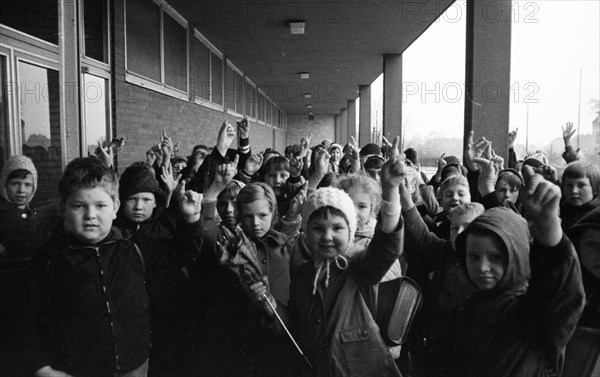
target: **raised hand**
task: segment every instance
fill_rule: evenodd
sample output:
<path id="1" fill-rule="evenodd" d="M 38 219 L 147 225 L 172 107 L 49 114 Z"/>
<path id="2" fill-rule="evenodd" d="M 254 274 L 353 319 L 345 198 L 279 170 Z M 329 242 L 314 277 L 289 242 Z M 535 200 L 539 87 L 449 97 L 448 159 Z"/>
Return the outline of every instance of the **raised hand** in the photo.
<path id="1" fill-rule="evenodd" d="M 514 143 L 516 140 L 518 132 L 518 128 L 516 128 L 516 129 L 508 133 L 508 142 L 509 148 L 513 148 L 514 147 Z"/>
<path id="2" fill-rule="evenodd" d="M 299 177 L 301 173 L 304 165 L 302 157 L 298 156 L 296 156 L 291 159 L 289 163 L 289 169 L 290 177 L 294 178 Z"/>
<path id="3" fill-rule="evenodd" d="M 382 194 L 383 200 L 390 201 L 383 196 L 387 188 L 393 188 L 396 193 L 397 192 L 397 188 L 404 180 L 407 174 L 407 167 L 403 160 L 401 160 L 399 150 L 400 137 L 396 136 L 390 150 L 390 159 L 382 166 L 381 173 Z"/>
<path id="4" fill-rule="evenodd" d="M 166 132 L 167 131 L 163 129 L 162 139 L 160 147 L 162 152 L 163 158 L 162 165 L 170 164 L 170 159 L 173 153 L 174 146 L 172 140 L 167 136 Z"/>
<path id="5" fill-rule="evenodd" d="M 564 127 L 562 127 L 563 134 L 563 138 L 565 145 L 565 147 L 570 146 L 572 136 L 575 134 L 576 130 L 573 125 L 573 122 L 567 122 Z"/>
<path id="6" fill-rule="evenodd" d="M 160 166 L 161 164 L 162 166 L 163 158 L 163 154 L 161 146 L 157 143 L 155 142 L 151 148 L 151 149 L 155 156 L 155 163 Z"/>
<path id="7" fill-rule="evenodd" d="M 237 121 L 237 125 L 239 136 L 242 140 L 243 139 L 249 138 L 249 125 L 248 120 L 245 118 L 238 122 Z"/>
<path id="8" fill-rule="evenodd" d="M 174 174 L 173 171 L 172 166 L 169 162 L 167 165 L 162 165 L 161 170 L 161 179 L 165 184 L 169 193 L 173 193 L 177 187 L 179 183 L 180 177 L 181 179 L 181 174 Z"/>
<path id="9" fill-rule="evenodd" d="M 312 134 L 310 134 L 310 135 L 302 137 L 300 145 L 301 145 L 301 150 L 300 157 L 304 158 L 307 154 L 309 149 L 310 149 L 310 144 L 312 136 Z"/>
<path id="10" fill-rule="evenodd" d="M 96 149 L 95 153 L 98 159 L 100 159 L 106 166 L 111 167 L 113 166 L 114 158 L 114 153 L 112 149 L 102 146 L 102 142 L 98 141 L 98 146 Z"/>
<path id="11" fill-rule="evenodd" d="M 152 148 L 147 151 L 146 152 L 146 163 L 152 166 L 153 166 L 156 160 L 156 156 Z"/>
<path id="12" fill-rule="evenodd" d="M 179 201 L 179 208 L 182 215 L 185 221 L 189 223 L 195 222 L 200 219 L 200 215 L 202 199 L 203 195 L 191 190 L 186 190 L 183 195 Z M 181 185 L 181 190 L 185 190 L 185 185 Z"/>
<path id="13" fill-rule="evenodd" d="M 307 196 L 308 184 L 307 180 L 300 188 L 290 202 L 290 204 L 287 215 L 287 219 L 296 219 L 300 216 L 303 204 L 305 203 Z"/>
<path id="14" fill-rule="evenodd" d="M 244 171 L 247 175 L 252 176 L 259 170 L 262 165 L 262 164 L 264 157 L 262 150 L 260 153 L 252 155 L 246 160 L 244 168 Z"/>
<path id="15" fill-rule="evenodd" d="M 384 155 L 388 158 L 391 151 L 393 144 L 389 142 L 389 141 L 386 137 L 382 135 L 382 145 L 384 153 Z"/>
<path id="16" fill-rule="evenodd" d="M 477 142 L 473 142 L 474 131 L 470 131 L 468 138 L 467 149 L 465 154 L 465 158 L 464 165 L 475 172 L 477 168 L 473 161 L 476 158 L 480 158 L 488 146 L 489 142 L 485 137 L 480 138 Z"/>
<path id="17" fill-rule="evenodd" d="M 227 151 L 235 138 L 236 134 L 235 128 L 228 122 L 224 121 L 222 124 L 218 134 L 217 145 L 217 150 L 222 156 L 226 155 Z"/>
<path id="18" fill-rule="evenodd" d="M 474 164 L 478 165 L 480 172 L 478 179 L 478 189 L 481 195 L 484 196 L 489 194 L 495 190 L 495 184 L 496 184 L 499 171 L 498 165 L 494 159 L 487 159 L 480 157 L 473 160 Z"/>
<path id="19" fill-rule="evenodd" d="M 313 190 L 316 188 L 328 171 L 329 165 L 329 160 L 330 156 L 328 152 L 323 148 L 316 151 L 317 155 L 314 163 L 315 169 L 313 173 L 309 178 L 309 188 Z"/>
<path id="20" fill-rule="evenodd" d="M 532 219 L 533 230 L 538 241 L 547 246 L 553 246 L 557 244 L 562 237 L 562 233 L 559 216 L 561 193 L 560 187 L 548 181 L 540 174 L 535 172 L 531 166 L 525 165 L 522 170 L 525 186 L 520 191 L 519 195 L 524 213 L 527 217 Z"/>
<path id="21" fill-rule="evenodd" d="M 217 166 L 216 173 L 213 181 L 224 187 L 226 185 L 231 181 L 237 172 L 237 165 L 239 161 L 239 155 L 236 154 L 233 162 L 228 162 L 221 164 Z"/>

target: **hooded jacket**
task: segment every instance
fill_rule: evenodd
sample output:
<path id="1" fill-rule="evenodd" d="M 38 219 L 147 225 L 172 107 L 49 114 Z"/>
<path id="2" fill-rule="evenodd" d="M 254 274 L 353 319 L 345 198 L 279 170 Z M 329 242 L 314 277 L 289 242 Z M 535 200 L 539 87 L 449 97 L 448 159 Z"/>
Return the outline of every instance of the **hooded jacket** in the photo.
<path id="1" fill-rule="evenodd" d="M 508 253 L 508 260 L 504 276 L 497 286 L 487 291 L 477 290 L 450 314 L 442 343 L 443 359 L 433 361 L 438 363 L 436 376 L 479 377 L 548 376 L 559 375 L 562 370 L 564 348 L 572 335 L 583 308 L 585 298 L 578 259 L 570 242 L 565 236 L 555 247 L 546 247 L 536 241 L 530 250 L 529 232 L 525 220 L 507 208 L 492 208 L 476 218 L 457 239 L 456 246 L 460 262 L 465 264 L 467 236 L 475 231 L 491 232 L 501 239 Z"/>
<path id="2" fill-rule="evenodd" d="M 600 328 L 600 279 L 594 277 L 585 266 L 582 268 L 583 282 L 587 299 L 584 311 L 578 325 L 583 327 Z M 569 235 L 580 254 L 579 243 L 583 230 L 588 229 L 595 229 L 600 233 L 600 208 L 597 208 L 586 215 L 577 222 L 570 230 Z M 600 250 L 595 251 L 600 254 Z"/>

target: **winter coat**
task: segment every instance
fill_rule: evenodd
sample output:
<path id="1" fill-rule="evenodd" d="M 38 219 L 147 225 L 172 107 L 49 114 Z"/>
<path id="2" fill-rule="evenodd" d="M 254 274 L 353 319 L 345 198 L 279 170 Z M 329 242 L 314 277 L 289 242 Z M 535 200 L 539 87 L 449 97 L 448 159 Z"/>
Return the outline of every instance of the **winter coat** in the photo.
<path id="1" fill-rule="evenodd" d="M 450 241 L 441 239 L 429 230 L 415 206 L 409 210 L 403 213 L 405 224 L 405 254 L 408 264 L 407 275 L 415 280 L 421 288 L 423 295 L 423 307 L 421 312 L 416 318 L 410 334 L 410 349 L 415 361 L 415 368 L 427 374 L 426 370 L 431 366 L 430 359 L 438 359 L 440 355 L 435 355 L 444 329 L 444 324 L 448 315 L 455 308 L 477 288 L 471 281 L 460 264 Z"/>
<path id="2" fill-rule="evenodd" d="M 343 270 L 332 263 L 328 288 L 318 282 L 317 291 L 313 296 L 313 284 L 316 272 L 314 264 L 310 260 L 304 263 L 293 277 L 291 291 L 290 306 L 296 325 L 298 342 L 314 368 L 312 372 L 307 371 L 305 375 L 320 376 L 401 376 L 389 351 L 382 338 L 369 308 L 375 308 L 377 284 L 400 255 L 402 248 L 403 236 L 402 223 L 396 231 L 388 234 L 384 233 L 378 225 L 375 234 L 366 252 L 360 252 L 350 259 L 348 267 Z"/>
<path id="3" fill-rule="evenodd" d="M 583 265 L 582 272 L 583 280 L 586 296 L 586 305 L 578 325 L 580 326 L 600 329 L 600 279 L 596 277 Z M 600 233 L 600 208 L 597 208 L 580 219 L 570 230 L 569 235 L 573 242 L 579 253 L 579 243 L 582 231 L 585 229 L 595 229 Z M 595 251 L 600 254 L 600 249 Z"/>
<path id="4" fill-rule="evenodd" d="M 466 237 L 475 230 L 491 232 L 500 237 L 508 252 L 508 261 L 504 276 L 497 286 L 490 290 L 477 290 L 449 315 L 441 347 L 441 360 L 431 360 L 436 366 L 436 376 L 453 377 L 480 377 L 548 376 L 561 375 L 564 349 L 572 334 L 583 309 L 585 298 L 578 259 L 570 241 L 565 236 L 555 247 L 546 247 L 535 240 L 530 254 L 529 235 L 525 221 L 507 208 L 492 208 L 476 218 L 457 239 L 456 248 L 461 263 L 466 260 Z"/>
<path id="5" fill-rule="evenodd" d="M 575 207 L 566 203 L 565 202 L 561 203 L 560 212 L 560 217 L 562 221 L 562 226 L 564 231 L 568 233 L 571 228 L 588 213 L 595 209 L 600 207 L 600 199 L 594 198 L 593 200 L 581 206 Z"/>
<path id="6" fill-rule="evenodd" d="M 150 347 L 149 301 L 146 293 L 143 258 L 129 237 L 124 236 L 114 227 L 106 238 L 96 245 L 83 244 L 67 233 L 56 236 L 41 253 L 37 254 L 34 260 L 34 274 L 37 279 L 34 299 L 36 312 L 34 341 L 39 343 L 31 345 L 30 365 L 32 372 L 47 365 L 77 376 L 110 376 L 118 372 L 128 372 L 140 366 L 148 359 Z"/>

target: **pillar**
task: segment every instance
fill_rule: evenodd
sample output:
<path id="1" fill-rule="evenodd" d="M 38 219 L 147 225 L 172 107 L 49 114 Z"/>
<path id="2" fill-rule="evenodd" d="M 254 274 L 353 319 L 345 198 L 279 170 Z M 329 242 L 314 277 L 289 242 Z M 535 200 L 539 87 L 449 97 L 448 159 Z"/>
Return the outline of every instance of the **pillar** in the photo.
<path id="1" fill-rule="evenodd" d="M 343 146 L 349 142 L 351 137 L 357 138 L 357 122 L 356 124 L 357 111 L 356 100 L 349 100 L 347 110 L 347 125 L 348 129 L 347 134 L 347 141 L 341 144 Z"/>
<path id="2" fill-rule="evenodd" d="M 363 146 L 371 142 L 371 85 L 360 85 L 359 88 L 360 105 L 359 114 L 359 146 Z"/>
<path id="3" fill-rule="evenodd" d="M 385 54 L 383 58 L 384 83 L 383 84 L 383 134 L 388 140 L 392 141 L 394 137 L 402 135 L 402 54 Z"/>
<path id="4" fill-rule="evenodd" d="M 336 143 L 340 143 L 341 137 L 341 116 L 340 114 L 336 114 L 335 117 L 335 135 L 334 139 Z"/>
<path id="5" fill-rule="evenodd" d="M 340 122 L 340 138 L 339 142 L 341 145 L 345 145 L 348 141 L 348 113 L 347 109 L 341 109 Z"/>
<path id="6" fill-rule="evenodd" d="M 511 10 L 512 4 L 510 0 L 467 0 L 467 22 L 465 78 L 465 106 L 464 147 L 466 147 L 469 131 L 474 130 L 475 140 L 482 136 L 492 140 L 494 150 L 508 162 L 508 143 L 510 92 Z"/>

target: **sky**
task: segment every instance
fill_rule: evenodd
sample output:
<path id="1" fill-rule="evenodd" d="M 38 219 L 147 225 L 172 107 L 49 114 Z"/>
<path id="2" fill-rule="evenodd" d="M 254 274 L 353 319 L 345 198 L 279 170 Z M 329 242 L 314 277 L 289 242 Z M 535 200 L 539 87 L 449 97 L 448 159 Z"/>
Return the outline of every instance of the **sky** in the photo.
<path id="1" fill-rule="evenodd" d="M 571 120 L 577 128 L 580 102 L 580 131 L 582 135 L 591 133 L 591 122 L 596 116 L 590 105 L 591 98 L 600 99 L 600 1 L 594 0 L 573 1 L 561 0 L 545 0 L 541 1 L 513 1 L 511 64 L 511 84 L 510 129 L 519 128 L 517 144 L 525 144 L 527 123 L 529 123 L 529 145 L 546 146 L 553 138 L 562 137 L 562 125 Z M 464 82 L 466 14 L 464 4 L 460 2 L 455 4 L 441 17 L 413 44 L 403 53 L 403 125 L 405 129 L 405 143 L 417 137 L 441 136 L 462 138 L 464 103 Z M 581 103 L 579 98 L 580 71 L 582 76 L 581 85 Z M 527 109 L 529 105 L 529 122 L 527 122 Z"/>

